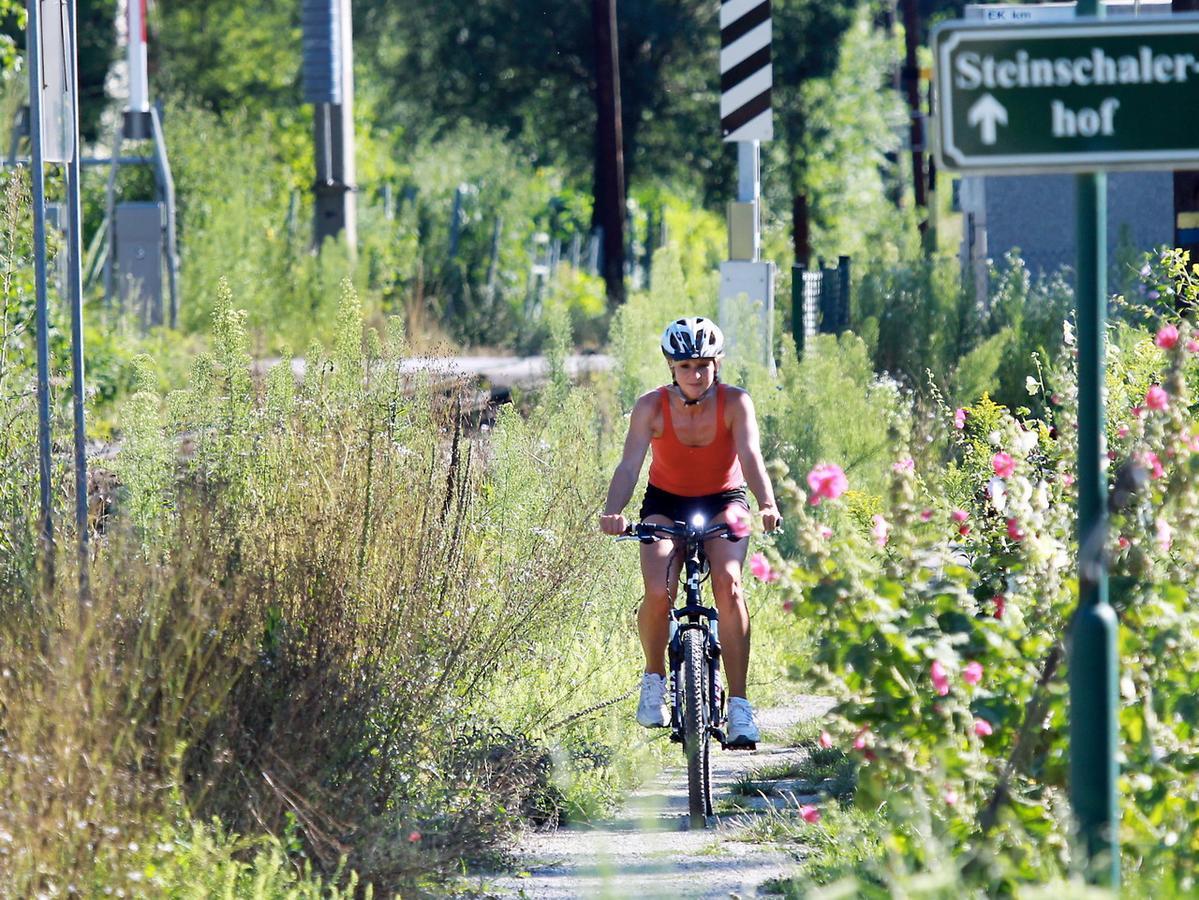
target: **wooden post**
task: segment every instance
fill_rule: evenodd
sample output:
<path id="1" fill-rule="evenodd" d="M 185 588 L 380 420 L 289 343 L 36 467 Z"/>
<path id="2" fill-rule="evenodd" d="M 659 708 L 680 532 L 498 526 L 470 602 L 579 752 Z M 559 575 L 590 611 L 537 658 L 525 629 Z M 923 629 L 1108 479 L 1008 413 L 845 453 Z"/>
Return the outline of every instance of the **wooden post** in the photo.
<path id="1" fill-rule="evenodd" d="M 616 0 L 592 0 L 593 28 L 596 58 L 596 81 L 595 100 L 597 113 L 593 224 L 602 228 L 603 251 L 602 271 L 610 304 L 618 304 L 624 301 L 624 239 L 626 195 L 624 173 L 616 4 Z"/>
<path id="2" fill-rule="evenodd" d="M 919 92 L 919 71 L 917 57 L 919 37 L 919 23 L 917 0 L 901 0 L 905 43 L 905 59 L 901 74 L 901 81 L 909 108 L 911 157 L 914 199 L 920 219 L 919 228 L 922 238 L 926 236 L 928 227 L 928 205 L 926 176 L 924 168 L 924 127 Z"/>

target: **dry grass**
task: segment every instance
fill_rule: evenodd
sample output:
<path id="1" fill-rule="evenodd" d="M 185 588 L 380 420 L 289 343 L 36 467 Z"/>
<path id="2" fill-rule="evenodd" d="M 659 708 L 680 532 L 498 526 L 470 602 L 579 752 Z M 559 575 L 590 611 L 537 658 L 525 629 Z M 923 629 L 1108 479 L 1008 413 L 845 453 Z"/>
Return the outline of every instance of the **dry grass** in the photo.
<path id="1" fill-rule="evenodd" d="M 427 883 L 496 848 L 521 816 L 553 816 L 549 754 L 525 738 L 507 732 L 489 707 L 513 661 L 538 642 L 550 641 L 597 575 L 579 562 L 601 536 L 580 537 L 593 511 L 595 485 L 579 479 L 591 439 L 576 426 L 511 422 L 483 461 L 477 440 L 464 432 L 458 392 L 412 391 L 385 374 L 397 348 L 385 343 L 371 366 L 348 339 L 331 356 L 314 359 L 309 378 L 298 388 L 278 376 L 256 385 L 248 376 L 238 318 L 226 308 L 212 357 L 198 362 L 190 390 L 164 403 L 142 396 L 137 431 L 126 434 L 123 501 L 138 519 L 118 516 L 95 548 L 90 606 L 79 615 L 71 553 L 60 553 L 58 588 L 0 600 L 0 881 L 20 896 L 63 885 L 137 888 L 139 873 L 129 864 L 168 822 L 217 819 L 232 833 L 286 835 L 321 874 L 352 870 L 385 890 Z M 178 442 L 163 457 L 163 434 L 188 434 L 188 454 L 177 464 Z M 362 328 L 350 310 L 345 331 Z"/>

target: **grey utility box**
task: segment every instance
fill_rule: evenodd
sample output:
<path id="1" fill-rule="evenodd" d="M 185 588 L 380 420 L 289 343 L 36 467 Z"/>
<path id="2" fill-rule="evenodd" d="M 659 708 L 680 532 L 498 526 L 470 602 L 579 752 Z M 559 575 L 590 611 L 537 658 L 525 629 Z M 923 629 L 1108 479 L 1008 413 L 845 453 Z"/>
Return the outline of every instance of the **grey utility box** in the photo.
<path id="1" fill-rule="evenodd" d="M 114 237 L 116 275 L 121 308 L 136 310 L 147 325 L 161 325 L 163 321 L 162 275 L 164 258 L 165 218 L 165 204 L 161 202 L 127 202 L 116 205 Z"/>

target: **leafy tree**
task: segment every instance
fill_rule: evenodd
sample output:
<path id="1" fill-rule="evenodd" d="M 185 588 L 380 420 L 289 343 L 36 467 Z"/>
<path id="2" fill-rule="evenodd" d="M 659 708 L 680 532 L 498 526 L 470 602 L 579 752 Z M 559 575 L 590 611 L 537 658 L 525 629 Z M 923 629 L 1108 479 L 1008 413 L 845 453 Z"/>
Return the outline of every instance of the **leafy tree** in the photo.
<path id="1" fill-rule="evenodd" d="M 101 115 L 106 104 L 105 84 L 110 67 L 117 52 L 115 21 L 117 9 L 116 0 L 79 0 L 77 7 L 78 57 L 80 88 L 80 127 L 85 140 L 94 141 L 98 134 Z"/>
<path id="2" fill-rule="evenodd" d="M 76 9 L 77 18 L 80 113 L 80 125 L 85 141 L 95 140 L 105 102 L 105 81 L 116 50 L 115 20 L 117 0 L 79 0 Z M 0 0 L 0 77 L 10 78 L 16 74 L 18 61 L 24 54 L 26 46 L 26 9 L 23 0 Z"/>
<path id="3" fill-rule="evenodd" d="M 842 103 L 845 113 L 852 116 L 853 105 L 847 100 L 813 94 L 809 86 L 815 80 L 830 77 L 837 65 L 842 36 L 855 17 L 855 4 L 824 3 L 813 0 L 777 0 L 772 6 L 774 37 L 775 122 L 778 136 L 784 144 L 786 174 L 792 221 L 792 243 L 796 261 L 806 263 L 811 255 L 810 221 L 814 201 L 809 183 L 813 116 L 821 114 L 817 104 L 824 102 Z M 863 88 L 876 91 L 880 84 L 868 82 Z"/>
<path id="4" fill-rule="evenodd" d="M 360 47 L 370 55 L 370 69 L 378 71 L 391 100 L 391 118 L 418 133 L 445 130 L 464 118 L 497 128 L 518 141 L 537 160 L 562 165 L 581 181 L 591 175 L 594 126 L 594 55 L 590 6 L 585 0 L 549 4 L 536 0 L 417 0 L 401 8 L 377 0 L 364 4 L 356 29 L 361 31 Z M 726 176 L 716 174 L 722 155 L 717 124 L 718 32 L 712 5 L 694 0 L 621 2 L 618 12 L 625 161 L 630 180 L 700 175 L 705 189 Z"/>
<path id="5" fill-rule="evenodd" d="M 168 96 L 189 100 L 218 113 L 243 108 L 251 112 L 292 109 L 300 107 L 300 75 L 301 41 L 298 0 L 259 0 L 251 5 L 234 0 L 173 0 L 153 6 L 151 18 L 151 56 L 156 62 L 153 74 L 156 86 Z"/>

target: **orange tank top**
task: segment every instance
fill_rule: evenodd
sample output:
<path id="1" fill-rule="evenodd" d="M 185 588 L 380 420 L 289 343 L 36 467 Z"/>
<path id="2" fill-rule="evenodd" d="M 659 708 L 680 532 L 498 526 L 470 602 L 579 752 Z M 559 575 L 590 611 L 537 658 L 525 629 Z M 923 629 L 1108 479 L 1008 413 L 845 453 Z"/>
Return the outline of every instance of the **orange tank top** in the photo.
<path id="1" fill-rule="evenodd" d="M 709 495 L 739 488 L 744 484 L 743 473 L 736 452 L 732 431 L 725 422 L 726 385 L 717 384 L 716 435 L 710 443 L 702 446 L 688 446 L 679 441 L 673 427 L 668 386 L 659 388 L 663 422 L 662 435 L 651 439 L 652 457 L 648 482 L 657 488 L 679 496 L 693 497 Z"/>

